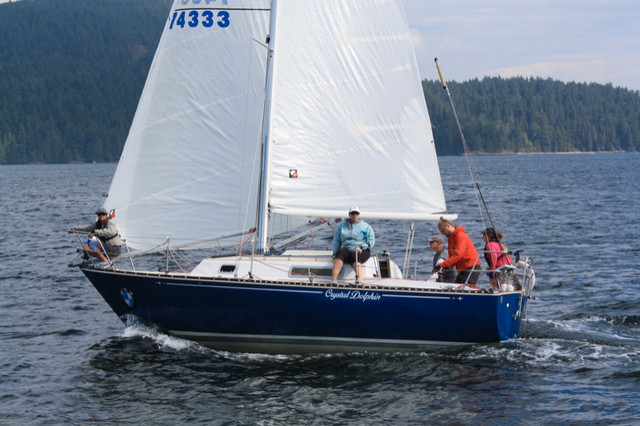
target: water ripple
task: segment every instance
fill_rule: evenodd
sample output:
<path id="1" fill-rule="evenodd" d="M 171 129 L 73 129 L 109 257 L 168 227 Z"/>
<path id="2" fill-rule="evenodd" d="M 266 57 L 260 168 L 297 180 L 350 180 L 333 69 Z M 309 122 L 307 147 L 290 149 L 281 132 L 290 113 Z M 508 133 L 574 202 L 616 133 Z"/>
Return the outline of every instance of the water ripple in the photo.
<path id="1" fill-rule="evenodd" d="M 0 166 L 0 184 L 13 190 L 0 192 L 0 228 L 6 231 L 0 237 L 0 406 L 4 422 L 11 424 L 67 423 L 72 424 L 180 424 L 184 423 L 243 424 L 551 424 L 567 423 L 630 424 L 640 417 L 640 398 L 637 391 L 640 375 L 640 324 L 637 268 L 640 258 L 640 154 L 613 154 L 607 155 L 481 157 L 475 163 L 495 221 L 510 248 L 523 248 L 535 261 L 538 283 L 519 339 L 494 345 L 476 345 L 415 353 L 311 355 L 258 355 L 215 351 L 132 322 L 123 325 L 83 276 L 65 264 L 75 255 L 75 244 L 65 232 L 70 226 L 87 222 L 107 191 L 115 165 Z M 476 218 L 478 208 L 471 203 L 464 158 L 448 157 L 439 160 L 449 209 L 460 215 L 459 221 L 480 247 L 480 232 L 486 224 Z M 387 248 L 396 260 L 402 259 L 409 226 L 373 221 L 379 248 Z M 426 238 L 437 231 L 433 223 L 417 223 L 413 259 L 430 259 Z M 331 235 L 321 235 L 313 242 L 317 249 L 329 244 Z M 421 264 L 418 273 L 427 271 Z"/>

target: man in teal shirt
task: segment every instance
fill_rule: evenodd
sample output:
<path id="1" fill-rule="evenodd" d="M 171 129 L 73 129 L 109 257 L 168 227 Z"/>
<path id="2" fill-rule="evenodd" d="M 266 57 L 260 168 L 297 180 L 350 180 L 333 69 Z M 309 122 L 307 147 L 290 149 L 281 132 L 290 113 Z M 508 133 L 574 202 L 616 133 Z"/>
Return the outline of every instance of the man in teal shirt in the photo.
<path id="1" fill-rule="evenodd" d="M 344 264 L 351 264 L 356 274 L 356 284 L 362 284 L 362 263 L 366 262 L 370 256 L 370 249 L 375 245 L 375 235 L 373 229 L 367 223 L 360 219 L 360 211 L 358 207 L 354 206 L 349 211 L 349 219 L 340 223 L 334 234 L 332 251 L 334 256 L 332 275 L 332 283 L 337 283 L 337 278 Z"/>

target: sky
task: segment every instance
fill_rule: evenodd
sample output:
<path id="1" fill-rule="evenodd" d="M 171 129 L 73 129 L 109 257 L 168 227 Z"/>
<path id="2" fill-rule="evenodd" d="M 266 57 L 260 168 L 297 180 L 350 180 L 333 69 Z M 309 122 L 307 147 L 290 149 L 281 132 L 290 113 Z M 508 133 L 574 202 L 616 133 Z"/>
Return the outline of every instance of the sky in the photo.
<path id="1" fill-rule="evenodd" d="M 566 82 L 596 82 L 640 91 L 640 0 L 403 0 L 413 38 L 422 77 L 437 81 L 438 75 L 433 59 L 437 56 L 446 80 L 462 81 L 489 76 L 513 77 L 517 76 L 550 78 Z"/>
<path id="2" fill-rule="evenodd" d="M 413 38 L 422 78 L 434 80 L 439 79 L 433 60 L 437 55 L 446 79 L 460 81 L 489 76 L 513 77 L 517 76 L 551 78 L 566 82 L 594 82 L 640 90 L 640 0 L 403 0 Z"/>

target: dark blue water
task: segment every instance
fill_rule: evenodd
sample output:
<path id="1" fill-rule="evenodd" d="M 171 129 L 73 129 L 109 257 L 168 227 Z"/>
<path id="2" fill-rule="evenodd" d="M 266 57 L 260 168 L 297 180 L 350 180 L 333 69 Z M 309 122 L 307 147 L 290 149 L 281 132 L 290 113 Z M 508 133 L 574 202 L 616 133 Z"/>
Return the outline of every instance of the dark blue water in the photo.
<path id="1" fill-rule="evenodd" d="M 502 156 L 473 158 L 494 221 L 510 249 L 522 249 L 535 259 L 538 285 L 519 339 L 505 343 L 410 354 L 372 354 L 273 356 L 219 352 L 133 325 L 124 327 L 78 270 L 65 265 L 75 254 L 75 241 L 65 232 L 70 226 L 93 221 L 93 210 L 103 203 L 115 164 L 0 166 L 0 423 L 19 424 L 46 423 L 114 423 L 175 424 L 189 422 L 223 424 L 384 424 L 447 423 L 516 424 L 567 423 L 630 424 L 640 420 L 640 271 L 640 154 L 579 155 Z M 465 226 L 479 247 L 482 227 L 464 158 L 447 157 L 440 160 L 449 209 L 461 215 L 457 223 Z M 386 248 L 401 262 L 408 226 L 404 223 L 389 225 L 374 221 L 379 250 Z M 413 259 L 430 259 L 425 239 L 436 230 L 434 224 L 419 224 Z"/>

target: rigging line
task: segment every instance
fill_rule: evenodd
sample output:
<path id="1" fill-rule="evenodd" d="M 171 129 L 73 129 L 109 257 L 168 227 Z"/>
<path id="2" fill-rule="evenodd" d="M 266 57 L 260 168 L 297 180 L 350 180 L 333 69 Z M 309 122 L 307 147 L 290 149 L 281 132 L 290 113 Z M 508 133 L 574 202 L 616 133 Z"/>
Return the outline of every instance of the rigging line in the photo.
<path id="1" fill-rule="evenodd" d="M 219 244 L 221 240 L 238 237 L 244 237 L 244 234 L 251 233 L 254 228 L 236 233 L 223 235 L 215 238 L 208 238 L 172 246 L 169 245 L 169 239 L 167 239 L 163 242 L 153 247 L 121 255 L 118 259 L 127 259 L 157 253 L 164 253 L 169 248 L 172 250 L 177 250 L 196 247 L 206 243 L 215 242 Z M 203 246 L 202 248 L 207 248 Z"/>
<path id="2" fill-rule="evenodd" d="M 256 229 L 255 227 L 251 229 L 246 237 L 240 244 L 236 249 L 235 251 L 240 254 L 242 253 L 242 247 L 255 231 Z M 237 263 L 236 261 L 236 265 L 237 267 Z"/>
<path id="3" fill-rule="evenodd" d="M 462 141 L 468 166 L 472 181 L 475 187 L 476 198 L 483 226 L 485 229 L 485 224 L 484 217 L 482 213 L 482 207 L 479 201 L 481 200 L 490 223 L 493 229 L 497 231 L 491 216 L 489 209 L 479 185 L 478 179 L 470 157 L 470 153 L 468 147 L 454 104 L 453 100 L 441 70 L 437 57 L 434 59 L 443 88 L 446 91 L 454 116 Z"/>
<path id="4" fill-rule="evenodd" d="M 250 91 L 249 89 L 251 85 L 251 68 L 253 52 L 253 41 L 249 40 L 249 55 L 246 85 L 247 90 L 246 93 L 245 100 L 244 123 L 242 137 L 243 135 L 242 165 L 245 165 L 245 151 L 247 135 L 249 102 Z M 249 184 L 248 198 L 245 208 L 243 229 L 247 229 L 248 214 L 251 195 L 253 184 L 253 180 L 255 167 L 253 167 L 251 177 Z M 244 177 L 244 173 L 242 173 L 241 188 L 245 182 Z M 255 159 L 255 151 L 254 153 L 254 161 Z"/>
<path id="5" fill-rule="evenodd" d="M 309 230 L 311 237 L 309 241 L 304 247 L 304 249 L 306 249 L 311 246 L 312 246 L 315 236 L 315 234 L 311 221 L 309 221 Z"/>

